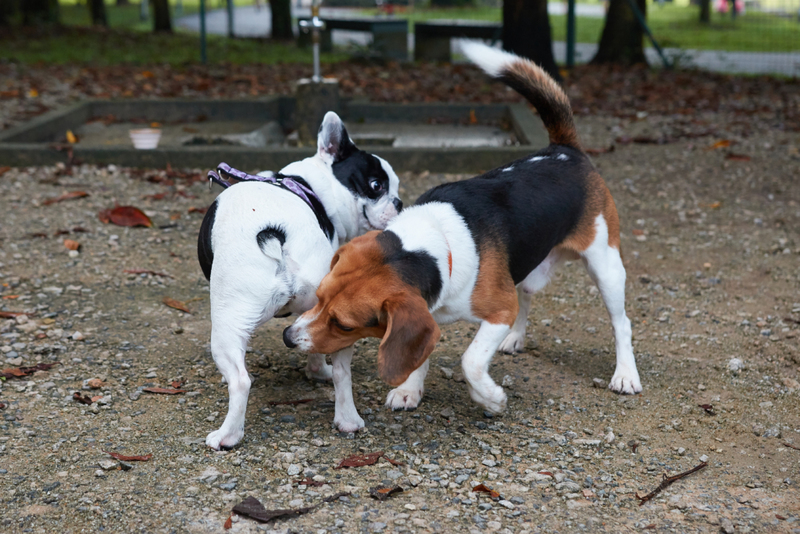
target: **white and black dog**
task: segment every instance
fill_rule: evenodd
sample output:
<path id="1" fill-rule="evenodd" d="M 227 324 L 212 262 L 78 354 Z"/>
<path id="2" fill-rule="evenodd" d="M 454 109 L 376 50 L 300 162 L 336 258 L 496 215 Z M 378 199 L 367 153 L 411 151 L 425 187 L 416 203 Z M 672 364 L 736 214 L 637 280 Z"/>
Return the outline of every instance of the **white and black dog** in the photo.
<path id="1" fill-rule="evenodd" d="M 281 170 L 275 183 L 244 181 L 226 189 L 216 198 L 205 215 L 198 237 L 198 257 L 204 274 L 210 282 L 211 349 L 214 360 L 228 385 L 229 409 L 222 426 L 207 436 L 206 445 L 214 449 L 235 446 L 243 438 L 246 407 L 251 382 L 245 364 L 245 354 L 249 339 L 255 329 L 273 317 L 301 313 L 316 305 L 315 291 L 329 268 L 333 254 L 340 245 L 370 230 L 383 229 L 403 208 L 398 196 L 399 178 L 385 160 L 356 148 L 336 113 L 325 114 L 318 136 L 318 150 L 314 156 L 290 164 Z M 331 379 L 332 372 L 323 354 L 310 354 L 306 371 L 310 378 Z"/>
<path id="2" fill-rule="evenodd" d="M 388 393 L 386 405 L 395 409 L 416 409 L 422 396 L 431 353 L 440 334 L 438 325 L 463 320 L 481 323 L 461 362 L 471 398 L 493 413 L 504 411 L 508 397 L 487 372 L 495 351 L 515 352 L 523 349 L 531 296 L 546 286 L 558 265 L 568 259 L 581 259 L 600 292 L 610 316 L 616 342 L 616 368 L 608 387 L 617 393 L 634 394 L 642 390 L 633 352 L 631 324 L 625 313 L 625 272 L 620 253 L 620 221 L 611 194 L 579 143 L 568 97 L 557 83 L 533 62 L 481 44 L 471 43 L 461 48 L 472 61 L 526 97 L 536 108 L 549 134 L 551 145 L 531 155 L 468 180 L 443 184 L 428 191 L 380 232 L 369 232 L 338 249 L 329 272 L 317 290 L 318 303 L 283 332 L 286 345 L 306 351 L 331 353 L 336 400 L 336 424 L 341 430 L 354 431 L 365 426 L 353 403 L 350 378 L 351 345 L 365 336 L 383 338 L 378 351 L 379 376 L 397 388 Z"/>

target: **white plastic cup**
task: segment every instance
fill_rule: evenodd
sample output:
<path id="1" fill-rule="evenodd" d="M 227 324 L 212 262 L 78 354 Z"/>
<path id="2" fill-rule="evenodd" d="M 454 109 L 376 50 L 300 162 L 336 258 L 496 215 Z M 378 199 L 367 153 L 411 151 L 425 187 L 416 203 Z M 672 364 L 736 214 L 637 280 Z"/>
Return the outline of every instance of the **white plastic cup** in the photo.
<path id="1" fill-rule="evenodd" d="M 129 130 L 129 135 L 133 144 L 136 149 L 153 149 L 157 148 L 161 135 L 161 129 L 143 128 L 145 129 L 137 129 Z"/>

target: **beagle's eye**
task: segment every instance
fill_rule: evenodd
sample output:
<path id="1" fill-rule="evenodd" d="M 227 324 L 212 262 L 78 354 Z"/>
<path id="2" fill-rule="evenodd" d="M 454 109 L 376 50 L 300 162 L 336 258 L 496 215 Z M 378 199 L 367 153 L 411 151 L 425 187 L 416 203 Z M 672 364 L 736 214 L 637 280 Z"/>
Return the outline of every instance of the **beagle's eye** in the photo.
<path id="1" fill-rule="evenodd" d="M 374 179 L 370 180 L 369 185 L 371 189 L 373 192 L 377 192 L 381 191 L 383 187 L 377 179 Z"/>
<path id="2" fill-rule="evenodd" d="M 332 317 L 331 322 L 331 323 L 338 329 L 344 332 L 350 332 L 354 330 L 354 328 L 343 325 L 336 319 Z"/>

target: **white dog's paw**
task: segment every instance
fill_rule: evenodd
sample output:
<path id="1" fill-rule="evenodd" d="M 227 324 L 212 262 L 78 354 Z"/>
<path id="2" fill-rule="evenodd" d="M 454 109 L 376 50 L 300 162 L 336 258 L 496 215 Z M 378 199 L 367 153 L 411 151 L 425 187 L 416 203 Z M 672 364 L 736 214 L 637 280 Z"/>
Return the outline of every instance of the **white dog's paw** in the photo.
<path id="1" fill-rule="evenodd" d="M 525 337 L 524 333 L 518 333 L 514 331 L 510 332 L 499 346 L 499 350 L 504 353 L 511 354 L 523 352 L 525 348 Z"/>
<path id="2" fill-rule="evenodd" d="M 223 427 L 218 430 L 210 433 L 207 437 L 205 442 L 207 446 L 215 450 L 220 450 L 221 447 L 231 448 L 237 444 L 242 438 L 244 434 L 243 428 L 232 431 L 226 431 Z"/>
<path id="3" fill-rule="evenodd" d="M 327 381 L 331 381 L 333 376 L 332 369 L 332 365 L 328 364 L 323 361 L 322 365 L 312 364 L 310 361 L 305 368 L 305 374 L 309 380 Z"/>
<path id="4" fill-rule="evenodd" d="M 621 370 L 617 369 L 610 382 L 608 388 L 615 392 L 622 394 L 633 394 L 640 393 L 642 389 L 638 373 L 635 369 L 631 372 L 627 370 Z"/>
<path id="5" fill-rule="evenodd" d="M 469 391 L 471 398 L 491 413 L 496 414 L 503 412 L 506 408 L 507 402 L 507 396 L 501 386 L 493 385 L 481 391 L 469 386 Z"/>
<path id="6" fill-rule="evenodd" d="M 398 388 L 395 388 L 388 393 L 385 405 L 393 410 L 415 410 L 419 405 L 423 395 L 423 390 L 410 390 Z"/>
<path id="7" fill-rule="evenodd" d="M 342 418 L 336 417 L 334 420 L 334 424 L 340 432 L 344 432 L 348 433 L 355 432 L 365 427 L 364 421 L 361 417 L 356 414 L 354 417 L 352 416 L 348 418 L 340 417 Z"/>

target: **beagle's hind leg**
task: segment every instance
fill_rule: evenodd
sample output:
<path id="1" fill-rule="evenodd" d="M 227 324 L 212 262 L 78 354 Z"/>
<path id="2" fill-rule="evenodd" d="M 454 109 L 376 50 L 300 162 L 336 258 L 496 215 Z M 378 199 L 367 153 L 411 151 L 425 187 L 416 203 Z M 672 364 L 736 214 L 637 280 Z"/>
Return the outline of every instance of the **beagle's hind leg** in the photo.
<path id="1" fill-rule="evenodd" d="M 590 275 L 597 286 L 610 316 L 614 332 L 616 349 L 616 369 L 608 387 L 617 393 L 632 394 L 641 392 L 642 388 L 632 347 L 632 333 L 631 324 L 625 312 L 625 287 L 626 273 L 618 248 L 609 245 L 609 229 L 602 214 L 596 218 L 596 236 L 592 244 L 580 254 Z"/>

